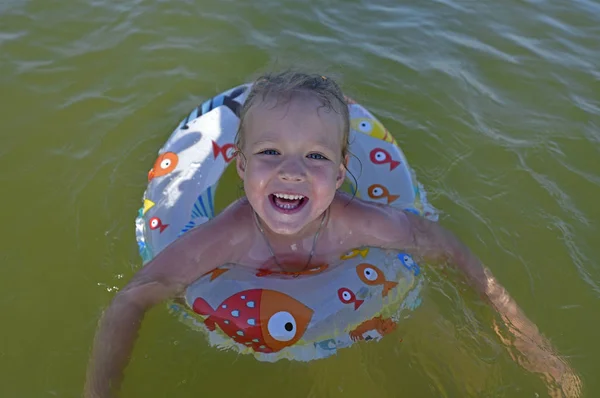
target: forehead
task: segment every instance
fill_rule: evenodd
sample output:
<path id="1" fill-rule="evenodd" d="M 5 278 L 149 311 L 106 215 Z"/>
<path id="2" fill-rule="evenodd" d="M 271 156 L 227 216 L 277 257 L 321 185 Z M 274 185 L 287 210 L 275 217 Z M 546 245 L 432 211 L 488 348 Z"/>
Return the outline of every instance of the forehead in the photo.
<path id="1" fill-rule="evenodd" d="M 253 141 L 274 141 L 289 136 L 298 141 L 309 139 L 328 145 L 341 145 L 343 124 L 341 115 L 330 106 L 326 106 L 317 98 L 313 94 L 299 93 L 283 100 L 273 96 L 269 97 L 253 106 L 247 116 L 247 125 L 245 131 L 246 139 L 249 143 Z"/>

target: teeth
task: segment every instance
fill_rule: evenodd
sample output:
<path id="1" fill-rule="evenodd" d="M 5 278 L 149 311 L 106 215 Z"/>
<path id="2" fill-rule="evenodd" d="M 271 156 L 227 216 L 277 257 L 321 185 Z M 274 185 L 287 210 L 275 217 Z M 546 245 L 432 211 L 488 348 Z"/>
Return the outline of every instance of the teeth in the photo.
<path id="1" fill-rule="evenodd" d="M 293 195 L 287 194 L 275 193 L 274 195 L 279 198 L 290 200 L 299 200 L 304 198 L 304 196 L 300 195 Z"/>

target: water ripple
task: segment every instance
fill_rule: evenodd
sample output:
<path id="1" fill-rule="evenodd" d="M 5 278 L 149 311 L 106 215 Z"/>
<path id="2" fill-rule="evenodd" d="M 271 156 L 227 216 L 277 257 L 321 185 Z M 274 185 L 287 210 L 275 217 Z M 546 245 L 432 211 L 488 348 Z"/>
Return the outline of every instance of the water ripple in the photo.
<path id="1" fill-rule="evenodd" d="M 559 29 L 562 33 L 566 33 L 572 36 L 581 37 L 587 36 L 581 30 L 574 26 L 570 25 L 566 22 L 547 14 L 540 14 L 535 17 L 539 20 L 556 29 Z M 559 35 L 557 38 L 561 38 Z"/>
<path id="2" fill-rule="evenodd" d="M 591 115 L 600 116 L 600 101 L 594 101 L 593 99 L 585 98 L 574 93 L 570 94 L 571 100 L 581 109 Z"/>
<path id="3" fill-rule="evenodd" d="M 481 41 L 474 37 L 470 37 L 463 34 L 458 33 L 454 32 L 445 32 L 444 35 L 445 38 L 454 43 L 464 47 L 473 49 L 493 56 L 510 63 L 515 64 L 519 64 L 520 62 L 517 58 Z"/>
<path id="4" fill-rule="evenodd" d="M 557 216 L 547 214 L 546 218 L 550 220 L 552 225 L 556 227 L 561 232 L 565 246 L 567 247 L 569 254 L 573 262 L 582 278 L 593 290 L 600 299 L 600 286 L 587 269 L 590 266 L 599 269 L 598 263 L 593 261 L 585 255 L 576 242 L 578 239 L 573 231 L 572 227 Z"/>
<path id="5" fill-rule="evenodd" d="M 467 236 L 474 251 L 491 258 L 517 295 L 528 298 L 534 279 L 539 287 L 553 284 L 542 268 L 562 266 L 536 262 L 540 255 L 551 257 L 552 250 L 568 251 L 576 276 L 569 287 L 569 303 L 550 295 L 525 302 L 550 336 L 565 338 L 564 346 L 576 344 L 579 351 L 593 352 L 599 345 L 580 337 L 597 327 L 589 315 L 599 311 L 585 299 L 600 297 L 600 268 L 596 246 L 598 215 L 594 199 L 600 185 L 596 159 L 600 153 L 600 51 L 600 7 L 595 0 L 553 1 L 464 2 L 449 0 L 415 3 L 386 0 L 336 0 L 309 3 L 269 0 L 259 2 L 178 0 L 150 2 L 141 0 L 70 2 L 6 0 L 0 2 L 0 91 L 9 94 L 1 105 L 7 115 L 1 117 L 0 179 L 6 192 L 28 192 L 20 197 L 6 196 L 8 210 L 22 205 L 22 219 L 31 214 L 38 227 L 23 226 L 23 242 L 12 251 L 28 254 L 32 240 L 63 248 L 52 228 L 67 230 L 76 257 L 87 260 L 79 275 L 55 273 L 74 285 L 89 286 L 89 273 L 100 268 L 116 273 L 123 269 L 122 258 L 137 258 L 130 227 L 147 181 L 144 176 L 175 123 L 190 109 L 207 98 L 248 78 L 271 59 L 317 59 L 326 68 L 339 69 L 359 100 L 376 113 L 399 140 L 435 204 L 442 205 L 443 223 L 450 223 Z M 358 379 L 382 395 L 397 393 L 397 357 L 406 356 L 405 374 L 428 396 L 534 396 L 539 387 L 513 368 L 497 340 L 488 333 L 486 307 L 443 269 L 429 268 L 426 312 L 415 312 L 416 322 L 402 322 L 404 346 L 383 341 L 344 352 L 352 361 L 339 362 L 340 382 L 335 385 L 321 374 L 318 387 L 308 393 L 348 391 L 347 372 L 355 369 Z M 545 319 L 538 305 L 582 309 L 580 318 Z M 529 231 L 555 230 L 554 240 L 536 242 Z M 220 391 L 218 374 L 210 373 L 208 391 Z M 144 386 L 144 369 L 130 382 L 130 386 Z M 78 295 L 84 304 L 90 292 L 81 288 Z M 31 358 L 45 353 L 30 352 L 19 357 Z M 529 273 L 530 282 L 512 276 Z M 581 367 L 592 375 L 595 363 Z M 289 368 L 276 366 L 286 378 Z M 80 379 L 67 382 L 79 389 Z M 113 239 L 107 248 L 104 232 Z M 547 274 L 558 275 L 562 269 L 552 269 Z M 390 357 L 379 358 L 389 347 Z"/>
<path id="6" fill-rule="evenodd" d="M 505 36 L 514 41 L 519 46 L 529 50 L 532 53 L 542 58 L 547 61 L 566 67 L 578 67 L 586 69 L 593 69 L 594 67 L 592 63 L 568 53 L 555 51 L 544 48 L 544 40 L 524 36 L 512 33 L 507 33 Z"/>
<path id="7" fill-rule="evenodd" d="M 576 207 L 568 194 L 560 188 L 556 182 L 546 175 L 537 172 L 527 165 L 524 155 L 518 154 L 519 162 L 523 170 L 524 170 L 545 190 L 555 199 L 561 208 L 561 209 L 570 214 L 582 224 L 589 226 L 589 219 Z"/>
<path id="8" fill-rule="evenodd" d="M 323 35 L 318 35 L 312 34 L 307 32 L 295 31 L 289 29 L 285 29 L 280 33 L 290 35 L 297 38 L 308 42 L 320 44 L 330 44 L 337 45 L 341 41 L 334 37 Z"/>

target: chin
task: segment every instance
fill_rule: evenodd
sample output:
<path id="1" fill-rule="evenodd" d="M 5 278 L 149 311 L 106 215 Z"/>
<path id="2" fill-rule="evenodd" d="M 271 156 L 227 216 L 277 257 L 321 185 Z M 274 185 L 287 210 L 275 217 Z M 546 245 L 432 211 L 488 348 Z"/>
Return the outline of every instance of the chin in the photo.
<path id="1" fill-rule="evenodd" d="M 293 217 L 293 219 L 282 219 L 278 217 L 274 218 L 271 209 L 267 209 L 266 214 L 258 214 L 261 220 L 273 233 L 284 235 L 293 235 L 299 233 L 303 228 L 307 226 L 310 221 L 307 215 L 298 214 L 298 217 Z M 288 218 L 289 216 L 282 215 L 284 216 L 281 218 Z"/>
<path id="2" fill-rule="evenodd" d="M 275 224 L 277 225 L 269 225 L 269 229 L 270 229 L 275 233 L 281 235 L 294 235 L 300 232 L 306 225 L 307 224 L 296 226 L 298 225 L 283 225 L 279 223 Z"/>
<path id="3" fill-rule="evenodd" d="M 263 214 L 258 214 L 262 223 L 263 223 L 266 228 L 277 234 L 290 236 L 301 233 L 304 228 L 311 223 L 316 215 L 311 214 L 310 210 L 306 208 L 299 212 L 294 214 L 288 214 L 280 213 L 276 210 L 270 207 L 271 205 L 267 203 L 262 213 Z"/>

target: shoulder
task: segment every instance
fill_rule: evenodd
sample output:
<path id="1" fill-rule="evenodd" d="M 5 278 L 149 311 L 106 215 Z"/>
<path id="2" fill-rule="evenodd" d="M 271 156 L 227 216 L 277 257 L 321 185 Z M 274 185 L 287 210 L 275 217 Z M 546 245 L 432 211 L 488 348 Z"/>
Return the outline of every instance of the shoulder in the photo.
<path id="1" fill-rule="evenodd" d="M 247 241 L 253 226 L 253 215 L 252 208 L 246 198 L 242 198 L 232 203 L 212 219 L 201 225 L 195 228 L 196 235 L 202 235 L 202 238 L 215 243 L 227 241 L 230 246 L 236 246 L 243 245 Z M 234 258 L 227 258 L 228 262 Z"/>
<path id="2" fill-rule="evenodd" d="M 224 232 L 233 232 L 230 230 L 246 227 L 253 218 L 252 208 L 248 200 L 244 197 L 233 202 L 224 209 L 206 224 L 210 224 L 212 228 L 220 230 Z"/>
<path id="3" fill-rule="evenodd" d="M 355 246 L 371 246 L 391 248 L 397 248 L 409 239 L 410 222 L 405 212 L 397 208 L 383 204 L 362 200 L 342 192 L 338 192 L 331 207 L 336 219 L 336 229 L 344 231 Z"/>
<path id="4" fill-rule="evenodd" d="M 146 280 L 159 278 L 164 280 L 164 283 L 187 285 L 206 272 L 226 263 L 235 262 L 236 258 L 248 247 L 250 223 L 252 214 L 249 210 L 250 207 L 246 200 L 240 199 L 229 206 L 213 218 L 187 232 L 164 249 L 151 261 L 144 266 L 139 274 Z"/>

